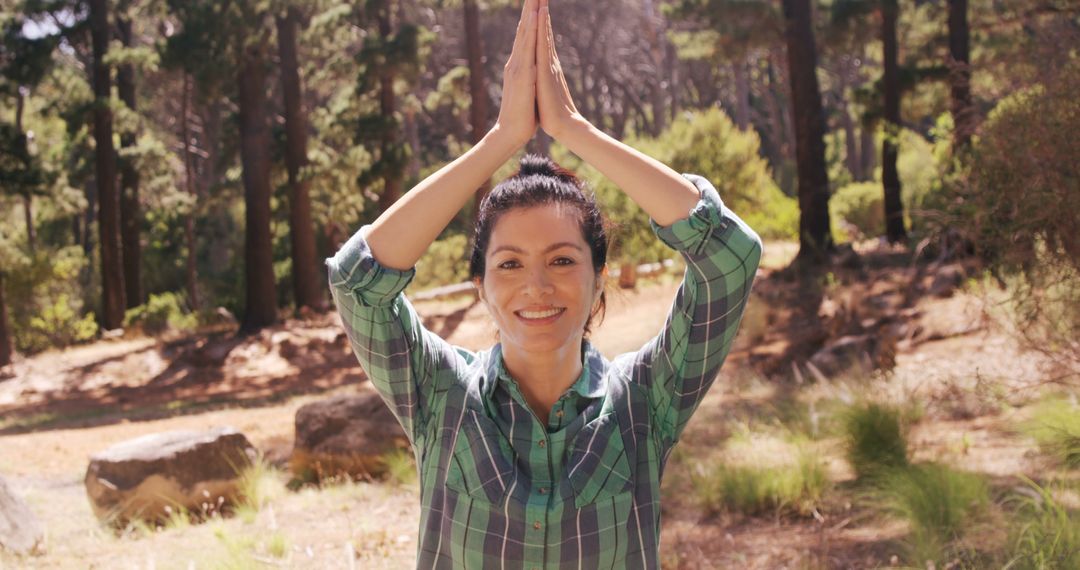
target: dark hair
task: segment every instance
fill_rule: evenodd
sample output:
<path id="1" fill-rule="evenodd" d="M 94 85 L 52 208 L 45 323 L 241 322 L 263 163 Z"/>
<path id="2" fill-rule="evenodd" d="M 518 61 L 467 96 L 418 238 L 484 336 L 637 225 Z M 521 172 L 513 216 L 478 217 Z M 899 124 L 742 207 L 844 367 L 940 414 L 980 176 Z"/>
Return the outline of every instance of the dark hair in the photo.
<path id="1" fill-rule="evenodd" d="M 485 272 L 485 257 L 492 231 L 499 218 L 510 210 L 554 204 L 566 204 L 577 210 L 582 236 L 591 251 L 594 272 L 599 276 L 606 264 L 609 241 L 605 223 L 594 196 L 576 176 L 547 157 L 528 153 L 521 159 L 518 172 L 495 186 L 483 199 L 478 211 L 470 260 L 470 278 L 483 280 Z M 585 327 L 585 334 L 589 333 L 593 317 L 599 314 L 602 321 L 606 306 L 606 292 L 602 292 L 596 308 L 590 315 Z"/>

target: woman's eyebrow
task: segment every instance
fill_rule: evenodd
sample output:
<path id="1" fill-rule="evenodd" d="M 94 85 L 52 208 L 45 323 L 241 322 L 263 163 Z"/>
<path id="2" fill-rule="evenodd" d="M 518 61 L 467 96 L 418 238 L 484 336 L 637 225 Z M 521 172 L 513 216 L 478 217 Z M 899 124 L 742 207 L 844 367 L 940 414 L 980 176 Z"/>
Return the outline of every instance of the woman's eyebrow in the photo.
<path id="1" fill-rule="evenodd" d="M 571 242 L 567 242 L 558 242 L 550 245 L 543 250 L 543 253 L 547 253 L 564 247 L 570 247 L 581 251 L 585 250 L 579 245 Z M 491 251 L 489 255 L 494 255 L 502 251 L 508 251 L 521 254 L 525 254 L 525 250 L 516 246 L 510 245 L 502 245 Z"/>

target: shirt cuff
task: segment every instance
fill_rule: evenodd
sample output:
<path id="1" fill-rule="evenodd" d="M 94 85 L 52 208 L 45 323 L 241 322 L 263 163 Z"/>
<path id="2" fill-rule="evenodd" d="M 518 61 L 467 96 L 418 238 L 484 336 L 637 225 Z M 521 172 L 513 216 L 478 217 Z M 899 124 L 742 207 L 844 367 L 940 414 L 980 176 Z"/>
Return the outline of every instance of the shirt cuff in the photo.
<path id="1" fill-rule="evenodd" d="M 366 235 L 372 226 L 368 225 L 359 229 L 338 251 L 333 257 L 326 259 L 330 286 L 333 290 L 354 293 L 363 305 L 372 307 L 387 306 L 400 294 L 415 276 L 415 267 L 404 272 L 383 266 L 376 261 L 366 240 Z"/>
<path id="2" fill-rule="evenodd" d="M 661 226 L 650 218 L 650 222 L 655 233 L 660 240 L 677 251 L 698 254 L 702 253 L 710 238 L 720 236 L 733 224 L 734 214 L 725 206 L 713 185 L 706 178 L 693 174 L 682 174 L 700 191 L 700 199 L 690 211 L 688 217 L 677 221 L 668 226 Z"/>

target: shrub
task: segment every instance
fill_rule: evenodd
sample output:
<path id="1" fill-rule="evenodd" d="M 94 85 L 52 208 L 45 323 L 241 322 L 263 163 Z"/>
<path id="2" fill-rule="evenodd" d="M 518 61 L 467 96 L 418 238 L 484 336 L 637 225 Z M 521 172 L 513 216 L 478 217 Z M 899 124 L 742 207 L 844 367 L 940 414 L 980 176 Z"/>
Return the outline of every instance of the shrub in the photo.
<path id="1" fill-rule="evenodd" d="M 883 190 L 880 183 L 860 182 L 847 185 L 836 191 L 830 199 L 829 206 L 834 238 L 838 243 L 868 237 L 882 236 L 885 227 L 883 197 Z"/>
<path id="2" fill-rule="evenodd" d="M 1080 468 L 1080 408 L 1074 403 L 1063 399 L 1045 400 L 1034 409 L 1034 417 L 1024 425 L 1024 431 L 1036 439 L 1044 450 L 1053 455 L 1069 468 Z"/>
<path id="3" fill-rule="evenodd" d="M 894 407 L 876 403 L 866 403 L 851 406 L 843 414 L 842 420 L 844 431 L 846 454 L 849 462 L 859 478 L 871 478 L 879 476 L 891 469 L 908 467 L 907 429 L 902 420 L 900 411 Z"/>
<path id="4" fill-rule="evenodd" d="M 468 264 L 469 242 L 466 236 L 462 234 L 457 234 L 435 241 L 427 250 L 417 263 L 415 276 L 409 287 L 411 291 L 420 291 L 440 286 L 458 283 L 468 280 Z"/>
<path id="5" fill-rule="evenodd" d="M 146 334 L 151 335 L 161 334 L 169 329 L 184 330 L 192 330 L 197 326 L 198 316 L 193 313 L 185 313 L 181 295 L 169 292 L 158 294 L 151 294 L 146 303 L 126 311 L 124 322 L 124 327 L 137 327 Z"/>
<path id="6" fill-rule="evenodd" d="M 911 531 L 907 540 L 912 564 L 921 566 L 928 561 L 941 561 L 949 544 L 961 535 L 966 525 L 977 512 L 989 503 L 988 487 L 982 478 L 974 474 L 955 471 L 945 466 L 936 464 L 915 465 L 890 472 L 879 479 L 882 493 L 888 509 L 909 522 Z"/>
<path id="7" fill-rule="evenodd" d="M 7 301 L 16 350 L 30 354 L 52 347 L 63 347 L 93 339 L 98 329 L 93 312 L 84 311 L 79 275 L 89 263 L 81 247 L 71 246 L 48 252 L 42 251 L 24 261 L 17 271 L 10 272 L 5 279 Z"/>

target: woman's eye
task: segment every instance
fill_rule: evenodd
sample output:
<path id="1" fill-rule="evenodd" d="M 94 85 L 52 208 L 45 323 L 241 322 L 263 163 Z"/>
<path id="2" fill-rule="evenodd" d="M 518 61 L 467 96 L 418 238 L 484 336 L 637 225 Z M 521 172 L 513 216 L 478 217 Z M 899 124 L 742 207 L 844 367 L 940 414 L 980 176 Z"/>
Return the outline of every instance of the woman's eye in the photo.
<path id="1" fill-rule="evenodd" d="M 572 259 L 567 257 L 560 257 L 555 259 L 552 263 L 555 265 L 572 265 L 576 262 Z"/>
<path id="2" fill-rule="evenodd" d="M 501 263 L 497 266 L 501 269 L 515 269 L 521 266 L 516 260 L 509 260 Z"/>

